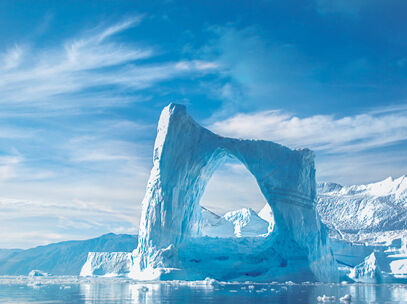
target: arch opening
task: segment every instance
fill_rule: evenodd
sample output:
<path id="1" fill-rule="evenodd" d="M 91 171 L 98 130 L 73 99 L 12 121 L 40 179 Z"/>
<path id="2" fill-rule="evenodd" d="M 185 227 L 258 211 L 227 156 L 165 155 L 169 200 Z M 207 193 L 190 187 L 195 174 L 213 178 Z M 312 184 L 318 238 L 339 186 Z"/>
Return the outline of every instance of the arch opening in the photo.
<path id="1" fill-rule="evenodd" d="M 232 155 L 222 153 L 219 164 L 209 179 L 199 203 L 202 213 L 203 222 L 200 235 L 212 237 L 264 237 L 271 234 L 273 230 L 275 221 L 272 209 L 263 195 L 255 178 L 245 166 L 242 162 Z"/>

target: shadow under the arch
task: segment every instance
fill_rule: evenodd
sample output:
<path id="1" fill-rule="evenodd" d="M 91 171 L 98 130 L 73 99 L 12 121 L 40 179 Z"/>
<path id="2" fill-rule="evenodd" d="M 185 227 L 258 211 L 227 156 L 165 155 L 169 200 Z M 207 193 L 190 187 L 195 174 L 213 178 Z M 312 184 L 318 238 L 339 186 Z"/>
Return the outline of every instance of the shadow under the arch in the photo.
<path id="1" fill-rule="evenodd" d="M 196 237 L 192 237 L 184 241 L 182 245 L 178 248 L 178 255 L 179 261 L 188 274 L 190 280 L 195 280 L 204 279 L 208 277 L 223 281 L 295 281 L 299 282 L 310 281 L 317 281 L 309 266 L 309 261 L 305 253 L 306 249 L 301 247 L 294 241 L 290 239 L 285 239 L 279 236 L 278 231 L 264 236 L 248 237 L 210 237 L 206 236 Z"/>
<path id="2" fill-rule="evenodd" d="M 298 245 L 294 240 L 287 235 L 283 235 L 274 229 L 274 218 L 272 209 L 263 195 L 256 180 L 240 160 L 224 151 L 217 153 L 216 158 L 211 163 L 213 167 L 209 169 L 210 175 L 203 190 L 203 194 L 199 202 L 201 209 L 202 217 L 197 234 L 184 240 L 178 249 L 178 260 L 188 275 L 189 280 L 200 280 L 208 277 L 223 281 L 270 281 L 270 277 L 274 281 L 317 281 L 309 267 L 309 261 L 306 254 L 307 249 Z M 207 209 L 208 204 L 200 205 L 207 191 L 206 187 L 218 170 L 222 170 L 225 163 L 230 163 L 230 159 L 234 160 L 232 164 L 240 164 L 245 174 L 250 176 L 252 184 L 251 186 L 255 185 L 260 195 L 257 199 L 261 196 L 261 203 L 257 207 L 262 205 L 269 213 L 269 219 L 262 218 L 251 208 L 232 210 L 221 216 Z M 251 217 L 264 222 L 264 227 L 244 231 L 244 227 L 240 227 L 243 231 L 237 231 L 232 219 L 228 218 L 235 215 L 242 221 L 247 221 L 243 224 L 250 225 Z M 249 218 L 243 218 L 245 212 L 251 212 Z M 238 208 L 243 206 L 242 204 L 234 203 Z"/>

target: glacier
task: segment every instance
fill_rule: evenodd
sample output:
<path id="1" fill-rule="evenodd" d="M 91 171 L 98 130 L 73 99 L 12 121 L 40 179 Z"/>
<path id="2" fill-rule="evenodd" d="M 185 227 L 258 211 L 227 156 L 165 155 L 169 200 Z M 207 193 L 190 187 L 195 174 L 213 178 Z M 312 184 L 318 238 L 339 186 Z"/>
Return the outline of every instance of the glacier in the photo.
<path id="1" fill-rule="evenodd" d="M 218 136 L 196 123 L 187 113 L 184 105 L 171 104 L 164 108 L 160 116 L 154 148 L 153 165 L 143 201 L 138 246 L 133 252 L 133 261 L 129 274 L 131 278 L 143 280 L 150 279 L 168 280 L 173 279 L 198 280 L 208 277 L 220 280 L 247 281 L 304 280 L 337 281 L 339 277 L 336 262 L 329 244 L 327 228 L 320 220 L 315 207 L 316 191 L 314 153 L 307 149 L 293 150 L 273 142 L 258 140 L 243 140 Z M 248 209 L 237 211 L 218 219 L 207 211 L 203 212 L 199 203 L 206 186 L 214 171 L 225 161 L 228 156 L 237 158 L 255 178 L 271 210 L 262 212 L 272 220 L 267 221 Z M 252 218 L 250 226 L 243 221 L 248 217 Z M 263 230 L 261 235 L 255 233 L 259 226 Z"/>

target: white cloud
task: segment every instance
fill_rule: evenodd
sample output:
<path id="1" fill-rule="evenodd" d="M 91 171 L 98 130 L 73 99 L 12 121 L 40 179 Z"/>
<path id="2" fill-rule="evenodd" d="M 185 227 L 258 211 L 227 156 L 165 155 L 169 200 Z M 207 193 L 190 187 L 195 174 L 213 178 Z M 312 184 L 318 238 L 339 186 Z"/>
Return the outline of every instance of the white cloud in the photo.
<path id="1" fill-rule="evenodd" d="M 317 181 L 329 181 L 339 183 L 343 185 L 365 184 L 382 180 L 390 176 L 394 178 L 407 174 L 407 157 L 402 149 L 401 150 L 395 149 L 395 151 L 383 151 L 365 152 L 323 155 L 316 155 Z"/>
<path id="2" fill-rule="evenodd" d="M 0 182 L 0 190 L 2 194 L 0 202 L 2 228 L 0 232 L 0 248 L 9 248 L 14 247 L 27 248 L 38 245 L 53 242 L 74 239 L 84 239 L 98 236 L 104 233 L 115 231 L 123 233 L 132 233 L 137 232 L 140 214 L 141 195 L 144 191 L 146 177 L 130 177 L 126 179 L 115 176 L 106 177 L 106 182 L 86 180 L 76 176 L 76 182 L 68 181 L 64 184 L 57 181 L 45 183 L 28 181 L 24 184 L 8 182 Z"/>
<path id="3" fill-rule="evenodd" d="M 381 180 L 389 176 L 397 177 L 407 173 L 406 157 L 404 151 L 404 147 L 399 148 L 407 139 L 407 108 L 403 105 L 374 109 L 363 114 L 340 117 L 333 115 L 315 115 L 307 117 L 300 117 L 280 111 L 267 111 L 244 114 L 237 114 L 224 120 L 220 120 L 207 127 L 219 135 L 249 139 L 257 139 L 270 140 L 294 148 L 310 148 L 316 151 L 317 181 L 332 181 L 347 185 L 354 184 L 362 184 Z M 236 174 L 230 171 L 224 176 L 231 176 Z M 242 183 L 236 178 L 236 182 L 243 187 Z"/>
<path id="4" fill-rule="evenodd" d="M 264 111 L 247 114 L 237 114 L 232 117 L 214 123 L 208 128 L 222 135 L 242 138 L 271 140 L 295 148 L 307 147 L 317 150 L 331 153 L 360 151 L 394 144 L 407 139 L 407 111 L 380 113 L 369 113 L 338 118 L 333 115 L 316 115 L 302 118 L 279 111 Z"/>
<path id="5" fill-rule="evenodd" d="M 121 22 L 107 28 L 97 35 L 96 36 L 97 41 L 101 42 L 102 41 L 107 38 L 117 33 L 119 33 L 131 27 L 133 27 L 137 25 L 142 21 L 143 17 L 144 16 L 138 15 L 140 16 L 134 16 L 131 18 L 124 20 Z"/>
<path id="6" fill-rule="evenodd" d="M 199 61 L 162 62 L 145 64 L 142 60 L 154 58 L 155 52 L 151 47 L 119 42 L 112 37 L 139 24 L 143 18 L 137 16 L 105 28 L 98 28 L 87 32 L 79 38 L 67 40 L 58 47 L 51 49 L 27 49 L 24 53 L 19 45 L 0 55 L 0 61 L 4 62 L 3 67 L 0 67 L 0 103 L 7 104 L 25 103 L 34 104 L 44 104 L 56 106 L 63 102 L 65 107 L 80 104 L 86 106 L 82 99 L 91 99 L 84 92 L 97 87 L 109 86 L 109 97 L 121 100 L 120 96 L 115 96 L 113 86 L 119 87 L 133 92 L 147 88 L 158 82 L 196 73 L 205 73 L 217 68 L 216 64 L 209 62 Z M 100 105 L 103 101 L 102 97 L 96 103 Z M 98 92 L 98 97 L 103 93 Z"/>
<path id="7" fill-rule="evenodd" d="M 138 112 L 139 121 L 130 120 L 133 115 L 119 114 L 127 109 L 111 109 L 110 106 L 124 106 L 131 102 L 149 101 L 158 88 L 154 87 L 157 83 L 189 76 L 199 78 L 220 68 L 215 62 L 202 60 L 163 60 L 162 51 L 145 44 L 123 40 L 120 34 L 140 24 L 144 18 L 137 16 L 109 26 L 99 26 L 85 31 L 68 39 L 62 37 L 60 41 L 53 41 L 52 47 L 39 47 L 29 41 L 0 52 L 0 103 L 2 110 L 0 114 L 0 189 L 0 220 L 2 227 L 0 234 L 0 247 L 25 247 L 56 241 L 91 237 L 110 232 L 135 233 L 138 229 L 141 202 L 151 166 L 151 152 L 156 125 L 148 122 L 150 113 L 145 117 Z"/>
<path id="8" fill-rule="evenodd" d="M 132 142 L 120 140 L 94 137 L 78 137 L 71 139 L 68 143 L 63 145 L 65 151 L 69 155 L 72 162 L 100 162 L 97 164 L 105 169 L 109 168 L 107 162 L 118 162 L 122 165 L 121 170 L 122 173 L 139 168 L 140 161 L 139 160 L 141 155 L 140 150 L 144 150 L 145 148 L 138 144 Z M 119 171 L 118 163 L 114 163 L 115 171 Z"/>
<path id="9" fill-rule="evenodd" d="M 15 68 L 20 64 L 21 57 L 23 52 L 22 48 L 18 46 L 14 46 L 14 47 L 6 51 L 4 54 L 0 55 L 3 60 L 2 65 L 4 70 L 7 70 Z"/>
<path id="10" fill-rule="evenodd" d="M 0 182 L 6 181 L 11 179 L 13 178 L 17 175 L 16 170 L 18 165 L 21 163 L 22 159 L 20 156 L 10 155 L 6 155 L 8 156 L 0 156 Z"/>
<path id="11" fill-rule="evenodd" d="M 0 140 L 1 148 L 10 152 L 0 157 L 0 220 L 2 227 L 0 234 L 0 247 L 29 247 L 50 242 L 74 239 L 85 239 L 114 231 L 126 233 L 133 233 L 138 230 L 141 203 L 151 164 L 151 150 L 148 144 L 137 142 L 138 136 L 147 132 L 154 132 L 155 125 L 145 125 L 140 122 L 114 118 L 103 115 L 103 119 L 84 120 L 61 127 L 57 124 L 46 124 L 33 138 L 28 137 Z M 35 235 L 30 236 L 26 231 L 34 231 Z M 50 237 L 50 232 L 54 233 L 55 238 Z"/>

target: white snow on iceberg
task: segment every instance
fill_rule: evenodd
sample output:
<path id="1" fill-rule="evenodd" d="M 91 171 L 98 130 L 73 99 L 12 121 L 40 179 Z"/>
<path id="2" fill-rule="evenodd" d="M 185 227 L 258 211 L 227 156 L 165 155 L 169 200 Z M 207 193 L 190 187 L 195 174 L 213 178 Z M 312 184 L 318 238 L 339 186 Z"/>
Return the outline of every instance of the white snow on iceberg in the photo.
<path id="1" fill-rule="evenodd" d="M 250 208 L 244 208 L 239 210 L 229 212 L 224 215 L 225 219 L 230 222 L 234 225 L 234 232 L 235 236 L 240 237 L 252 237 L 264 235 L 268 233 L 268 229 L 269 223 L 263 219 L 254 211 Z"/>

